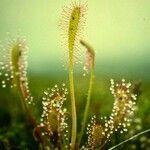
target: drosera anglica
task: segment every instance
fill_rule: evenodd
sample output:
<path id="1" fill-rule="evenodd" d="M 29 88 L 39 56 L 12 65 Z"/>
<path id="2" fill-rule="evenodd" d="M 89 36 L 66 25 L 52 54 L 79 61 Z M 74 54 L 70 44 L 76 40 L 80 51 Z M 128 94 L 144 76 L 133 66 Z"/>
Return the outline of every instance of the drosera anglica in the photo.
<path id="1" fill-rule="evenodd" d="M 65 44 L 67 48 L 68 52 L 68 58 L 69 76 L 70 95 L 71 97 L 71 105 L 72 123 L 72 130 L 70 147 L 71 149 L 75 149 L 76 144 L 77 128 L 77 124 L 76 109 L 76 105 L 74 89 L 74 79 L 73 72 L 74 64 L 77 60 L 78 56 L 79 51 L 80 52 L 78 47 L 80 43 L 80 39 L 82 38 L 81 34 L 84 26 L 85 20 L 85 15 L 87 6 L 88 5 L 75 2 L 71 4 L 70 7 L 66 7 L 63 11 L 62 17 L 61 26 L 66 44 Z"/>
<path id="2" fill-rule="evenodd" d="M 42 98 L 43 111 L 41 117 L 41 122 L 34 130 L 34 135 L 38 140 L 38 138 L 36 135 L 36 131 L 39 130 L 40 130 L 42 138 L 50 139 L 50 144 L 47 140 L 47 145 L 48 145 L 52 148 L 60 148 L 65 147 L 65 149 L 69 147 L 69 138 L 68 131 L 67 114 L 67 110 L 64 106 L 64 102 L 67 100 L 66 96 L 68 93 L 68 91 L 63 82 L 61 89 L 57 86 L 59 85 L 55 85 L 52 89 L 48 88 L 48 89 L 44 91 L 44 95 Z"/>
<path id="3" fill-rule="evenodd" d="M 86 125 L 89 112 L 89 110 L 91 102 L 90 103 L 91 99 L 92 91 L 93 87 L 93 84 L 95 76 L 95 53 L 93 48 L 86 42 L 82 40 L 80 40 L 81 45 L 85 47 L 86 49 L 86 59 L 84 69 L 85 72 L 86 70 L 86 73 L 90 73 L 89 86 L 88 88 L 87 99 L 86 103 L 85 108 L 83 119 L 81 126 L 81 130 L 78 138 L 78 145 L 79 147 L 82 139 L 82 135 L 83 136 Z"/>
<path id="4" fill-rule="evenodd" d="M 124 78 L 123 80 L 122 78 L 121 82 L 115 83 L 113 79 L 111 79 L 111 85 L 110 90 L 114 98 L 114 102 L 112 110 L 112 112 L 108 118 L 106 117 L 102 117 L 100 121 L 95 120 L 97 119 L 96 116 L 92 117 L 91 122 L 88 126 L 87 129 L 88 139 L 88 143 L 87 147 L 93 149 L 97 148 L 102 149 L 105 144 L 109 141 L 114 132 L 116 132 L 120 131 L 121 134 L 128 131 L 128 126 L 130 126 L 131 119 L 133 116 L 135 108 L 136 100 L 137 95 L 132 92 L 132 87 L 131 83 L 127 83 Z M 99 136 L 96 135 L 99 134 Z"/>
<path id="5" fill-rule="evenodd" d="M 88 150 L 103 149 L 105 145 L 111 138 L 112 134 L 116 131 L 120 131 L 120 133 L 127 132 L 127 128 L 130 124 L 131 118 L 133 117 L 134 107 L 137 96 L 136 94 L 137 90 L 135 91 L 131 90 L 131 83 L 126 83 L 124 79 L 122 81 L 115 84 L 113 80 L 111 80 L 111 86 L 110 90 L 113 95 L 114 99 L 114 103 L 113 107 L 112 112 L 109 117 L 101 117 L 99 120 L 98 116 L 93 116 L 87 128 L 87 136 L 88 140 L 86 141 L 82 137 L 85 125 L 87 121 L 89 107 L 90 103 L 92 87 L 94 76 L 95 54 L 92 48 L 83 40 L 82 36 L 85 20 L 86 8 L 87 8 L 86 4 L 76 3 L 76 2 L 71 4 L 71 6 L 65 9 L 62 16 L 63 20 L 61 25 L 65 41 L 65 45 L 68 50 L 68 58 L 67 60 L 69 68 L 69 78 L 71 109 L 71 116 L 67 111 L 67 107 L 70 103 L 68 102 L 66 107 L 64 107 L 64 103 L 66 99 L 67 90 L 64 85 L 60 89 L 56 84 L 53 89 L 48 88 L 44 93 L 43 100 L 42 98 L 41 106 L 43 109 L 40 122 L 37 124 L 35 119 L 33 118 L 29 108 L 26 104 L 31 102 L 27 100 L 31 98 L 26 75 L 27 68 L 25 59 L 24 50 L 25 46 L 20 39 L 16 39 L 9 48 L 11 49 L 11 53 L 7 53 L 2 59 L 6 59 L 7 63 L 1 59 L 0 65 L 1 67 L 0 76 L 3 76 L 1 83 L 3 88 L 6 88 L 7 82 L 11 82 L 13 87 L 17 88 L 26 109 L 26 116 L 28 114 L 34 129 L 34 136 L 39 142 L 42 146 L 43 150 L 46 149 L 70 149 L 72 150 L 79 149 L 82 144 L 86 146 L 81 147 L 81 149 Z M 74 85 L 74 77 L 73 75 L 74 63 L 79 61 L 79 57 L 81 50 L 79 48 L 80 44 L 86 48 L 86 56 L 85 71 L 90 74 L 89 86 L 88 90 L 87 101 L 85 108 L 84 118 L 80 121 L 84 123 L 83 124 L 81 132 L 80 140 L 76 138 L 78 134 L 77 133 L 76 102 L 75 100 Z M 146 132 L 141 132 L 143 133 L 150 132 L 147 129 Z M 81 139 L 81 143 L 79 142 Z M 113 147 L 110 149 L 114 149 Z"/>
<path id="6" fill-rule="evenodd" d="M 26 43 L 25 40 L 26 39 L 16 38 L 12 40 L 7 44 L 6 48 L 3 49 L 2 60 L 0 63 L 0 74 L 3 80 L 1 82 L 3 88 L 7 87 L 7 86 L 12 88 L 14 87 L 18 89 L 21 93 L 23 97 L 29 105 L 30 104 L 31 104 L 33 100 L 33 98 L 30 93 L 28 85 L 27 72 L 27 52 L 28 48 L 25 43 Z"/>
<path id="7" fill-rule="evenodd" d="M 3 80 L 2 83 L 2 87 L 4 87 L 4 83 L 9 87 L 14 88 L 16 92 L 20 97 L 21 103 L 25 113 L 28 121 L 31 123 L 32 127 L 35 127 L 37 124 L 35 119 L 30 109 L 34 104 L 32 95 L 29 89 L 27 75 L 27 53 L 28 47 L 26 46 L 26 42 L 24 38 L 18 38 L 15 38 L 12 40 L 9 39 L 9 41 L 5 49 L 4 47 L 3 50 L 4 55 L 2 55 L 2 60 L 0 68 L 0 72 L 2 71 L 1 75 Z M 42 145 L 43 143 L 42 138 L 40 138 L 40 142 Z M 38 131 L 37 134 L 40 136 Z M 6 75 L 7 73 L 7 77 Z"/>
<path id="8" fill-rule="evenodd" d="M 74 63 L 80 63 L 81 61 L 79 57 L 83 54 L 82 53 L 80 47 L 80 39 L 83 39 L 83 32 L 85 27 L 86 15 L 87 9 L 87 5 L 86 1 L 85 3 L 77 2 L 73 2 L 75 3 L 71 3 L 69 7 L 64 7 L 61 16 L 60 23 L 59 25 L 62 31 L 61 35 L 63 40 L 62 39 L 63 44 L 63 48 L 64 46 L 66 50 L 65 57 L 67 54 L 67 60 L 69 60 L 69 58 L 72 54 L 73 59 L 72 57 Z M 69 50 L 69 56 L 68 53 L 68 48 Z M 67 62 L 68 64 L 68 61 Z"/>

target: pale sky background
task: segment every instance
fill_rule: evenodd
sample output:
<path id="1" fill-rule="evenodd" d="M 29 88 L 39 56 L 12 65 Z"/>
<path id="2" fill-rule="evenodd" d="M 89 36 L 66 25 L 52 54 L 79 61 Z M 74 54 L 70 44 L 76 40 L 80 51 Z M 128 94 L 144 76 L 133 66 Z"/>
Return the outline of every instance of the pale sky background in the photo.
<path id="1" fill-rule="evenodd" d="M 96 67 L 98 71 L 106 73 L 110 72 L 110 69 L 114 74 L 117 72 L 127 73 L 131 73 L 139 74 L 139 77 L 143 75 L 149 76 L 150 74 L 149 67 L 150 69 L 150 0 L 87 0 L 88 7 L 87 16 L 87 20 L 84 35 L 86 40 L 95 48 L 96 52 Z M 12 37 L 19 31 L 20 34 L 26 37 L 28 48 L 29 46 L 29 69 L 32 72 L 43 72 L 45 73 L 54 70 L 62 70 L 62 57 L 65 51 L 61 45 L 62 38 L 60 36 L 60 30 L 58 26 L 63 6 L 68 6 L 72 2 L 69 0 L 0 0 L 0 38 L 1 42 L 6 41 L 7 35 L 6 33 L 9 32 Z"/>

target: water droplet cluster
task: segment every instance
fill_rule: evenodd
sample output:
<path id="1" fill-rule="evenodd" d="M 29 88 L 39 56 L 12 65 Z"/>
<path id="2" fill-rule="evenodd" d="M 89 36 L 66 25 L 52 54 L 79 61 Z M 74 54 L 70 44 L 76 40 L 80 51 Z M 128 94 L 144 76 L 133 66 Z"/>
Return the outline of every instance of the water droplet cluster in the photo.
<path id="1" fill-rule="evenodd" d="M 20 91 L 21 89 L 24 98 L 30 105 L 33 100 L 28 87 L 27 70 L 27 47 L 25 44 L 25 40 L 23 39 L 19 39 L 19 38 L 17 39 L 13 39 L 7 46 L 7 48 L 3 48 L 2 60 L 0 63 L 0 76 L 1 84 L 3 88 L 6 88 L 7 86 L 12 88 L 17 87 Z"/>
<path id="2" fill-rule="evenodd" d="M 45 92 L 44 90 L 44 95 L 42 99 L 43 108 L 43 112 L 41 116 L 41 120 L 40 127 L 46 128 L 45 129 L 42 133 L 43 136 L 50 136 L 52 137 L 57 134 L 58 136 L 62 138 L 63 135 L 65 139 L 65 140 L 69 141 L 67 134 L 68 136 L 68 125 L 66 121 L 67 119 L 67 109 L 65 108 L 63 108 L 64 101 L 66 100 L 66 96 L 68 93 L 68 91 L 64 84 L 62 84 L 62 88 L 60 90 L 56 84 L 52 89 L 48 88 Z"/>
<path id="3" fill-rule="evenodd" d="M 128 126 L 130 126 L 131 119 L 133 116 L 135 108 L 136 100 L 137 95 L 132 93 L 131 87 L 131 83 L 126 83 L 124 79 L 119 83 L 117 83 L 115 84 L 113 79 L 111 79 L 111 85 L 110 90 L 114 98 L 114 102 L 112 111 L 111 115 L 107 118 L 108 117 L 101 117 L 100 122 L 100 123 L 97 122 L 96 117 L 97 116 L 92 117 L 91 122 L 87 127 L 88 141 L 87 147 L 94 148 L 99 147 L 106 143 L 110 138 L 115 131 L 120 131 L 120 133 L 127 132 L 128 130 Z"/>
<path id="4" fill-rule="evenodd" d="M 104 130 L 103 126 L 97 123 L 96 120 L 96 116 L 93 116 L 91 120 L 91 121 L 90 125 L 89 123 L 87 128 L 88 140 L 88 148 L 89 146 L 92 150 L 93 149 L 100 146 L 102 144 L 102 140 L 104 136 Z"/>
<path id="5" fill-rule="evenodd" d="M 108 123 L 110 127 L 111 125 L 111 129 L 115 129 L 117 131 L 119 129 L 120 129 L 120 133 L 126 132 L 127 131 L 127 127 L 130 126 L 131 118 L 133 116 L 135 108 L 136 101 L 137 95 L 132 93 L 131 87 L 131 83 L 127 83 L 126 84 L 125 79 L 121 79 L 123 80 L 119 83 L 114 84 L 114 80 L 111 80 L 111 85 L 110 89 L 112 94 L 113 94 L 114 99 L 115 99 L 113 108 Z"/>

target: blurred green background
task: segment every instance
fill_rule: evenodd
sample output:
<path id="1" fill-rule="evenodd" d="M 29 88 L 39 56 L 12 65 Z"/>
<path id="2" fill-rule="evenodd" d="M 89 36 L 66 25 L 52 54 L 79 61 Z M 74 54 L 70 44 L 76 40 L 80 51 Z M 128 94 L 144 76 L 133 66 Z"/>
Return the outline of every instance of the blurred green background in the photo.
<path id="1" fill-rule="evenodd" d="M 118 79 L 127 78 L 128 81 L 132 81 L 137 83 L 141 83 L 140 90 L 140 96 L 138 100 L 138 110 L 135 119 L 140 118 L 140 122 L 133 121 L 133 128 L 130 129 L 132 132 L 121 138 L 117 136 L 112 141 L 112 145 L 145 129 L 150 128 L 150 68 L 149 70 L 150 62 L 150 0 L 87 0 L 88 7 L 87 16 L 87 20 L 84 33 L 85 40 L 89 42 L 96 52 L 96 74 L 92 97 L 92 101 L 90 111 L 90 115 L 96 114 L 109 115 L 111 111 L 113 101 L 113 97 L 110 93 L 109 88 L 110 84 L 108 79 L 113 78 Z M 42 109 L 41 104 L 41 99 L 43 92 L 47 87 L 51 87 L 55 84 L 64 82 L 68 83 L 67 67 L 61 67 L 67 61 L 63 54 L 67 54 L 63 46 L 61 46 L 62 40 L 60 27 L 58 25 L 61 18 L 61 14 L 63 6 L 67 6 L 72 2 L 68 0 L 0 0 L 0 39 L 2 44 L 7 42 L 11 38 L 17 37 L 18 34 L 26 38 L 29 49 L 28 58 L 28 69 L 29 85 L 37 104 L 36 105 L 33 110 L 38 121 L 39 121 Z M 32 136 L 32 129 L 29 124 L 25 120 L 24 114 L 22 114 L 21 104 L 17 96 L 8 89 L 4 89 L 0 88 L 0 148 L 5 147 L 24 149 L 37 149 L 37 146 Z M 77 100 L 77 114 L 81 114 L 79 117 L 79 127 L 83 117 L 81 112 L 80 111 L 84 109 L 87 93 L 89 76 L 83 77 L 83 63 L 76 66 L 75 79 L 75 85 Z M 136 141 L 132 141 L 130 146 L 140 147 L 140 138 Z M 150 139 L 149 135 L 146 136 L 146 142 Z M 83 55 L 82 60 L 84 56 L 84 49 L 81 49 Z M 0 57 L 2 54 L 0 50 Z"/>
<path id="2" fill-rule="evenodd" d="M 96 71 L 109 77 L 118 75 L 121 76 L 134 76 L 139 79 L 144 78 L 149 78 L 150 70 L 148 69 L 150 65 L 150 61 L 149 57 L 150 53 L 150 41 L 149 43 L 150 35 L 150 0 L 115 0 L 88 0 L 87 3 L 88 4 L 87 19 L 84 36 L 87 41 L 92 45 L 96 52 Z M 64 53 L 65 49 L 61 46 L 62 38 L 60 35 L 61 31 L 58 25 L 60 19 L 63 6 L 67 6 L 72 1 L 66 0 L 31 0 L 0 0 L 0 40 L 4 41 L 7 37 L 5 33 L 9 32 L 12 37 L 18 33 L 19 33 L 26 38 L 29 49 L 29 70 L 33 73 L 48 73 L 58 71 L 63 71 L 62 66 L 65 61 L 61 61 L 65 58 Z"/>

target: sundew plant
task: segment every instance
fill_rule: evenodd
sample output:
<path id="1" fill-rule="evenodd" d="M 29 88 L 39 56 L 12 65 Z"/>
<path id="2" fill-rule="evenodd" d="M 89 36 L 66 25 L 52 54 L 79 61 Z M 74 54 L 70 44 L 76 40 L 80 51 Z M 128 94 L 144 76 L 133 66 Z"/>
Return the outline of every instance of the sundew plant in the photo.
<path id="1" fill-rule="evenodd" d="M 37 144 L 37 149 L 50 150 L 79 150 L 86 150 L 115 149 L 127 142 L 131 141 L 134 138 L 150 131 L 149 129 L 129 137 L 117 145 L 113 144 L 114 138 L 113 140 L 114 135 L 123 135 L 128 133 L 134 119 L 137 106 L 137 101 L 139 97 L 139 89 L 138 85 L 130 81 L 126 81 L 126 79 L 122 78 L 118 81 L 110 78 L 110 87 L 108 87 L 108 91 L 110 91 L 113 104 L 109 115 L 104 116 L 100 114 L 91 115 L 90 110 L 93 88 L 95 81 L 95 51 L 85 39 L 83 32 L 86 22 L 88 4 L 80 2 L 73 2 L 68 7 L 64 7 L 61 15 L 62 15 L 59 26 L 60 30 L 61 29 L 64 46 L 63 47 L 64 51 L 67 52 L 66 62 L 66 66 L 68 69 L 68 83 L 56 84 L 52 87 L 48 87 L 44 92 L 42 98 L 40 108 L 42 112 L 39 120 L 32 110 L 35 109 L 40 109 L 36 106 L 37 101 L 30 90 L 27 74 L 27 48 L 25 40 L 19 37 L 8 42 L 8 46 L 1 46 L 0 53 L 1 51 L 0 70 L 0 79 L 1 87 L 7 90 L 12 90 L 15 94 L 20 96 L 22 107 L 25 113 L 24 114 L 27 118 L 26 120 L 32 129 L 32 135 Z M 76 65 L 80 60 L 81 49 L 85 51 L 85 62 L 83 67 L 84 71 L 84 76 L 89 76 L 88 90 L 86 94 L 87 95 L 83 110 L 78 109 L 77 104 L 76 106 L 77 101 L 83 101 L 76 98 L 78 94 L 75 89 L 75 85 L 76 80 L 74 78 L 75 71 L 74 69 Z M 0 149 L 11 149 L 11 144 L 5 141 L 2 147 L 0 143 Z M 81 113 L 82 117 L 79 121 L 77 112 Z M 2 138 L 0 138 L 1 141 L 3 142 Z M 79 64 L 83 66 L 83 63 Z"/>

